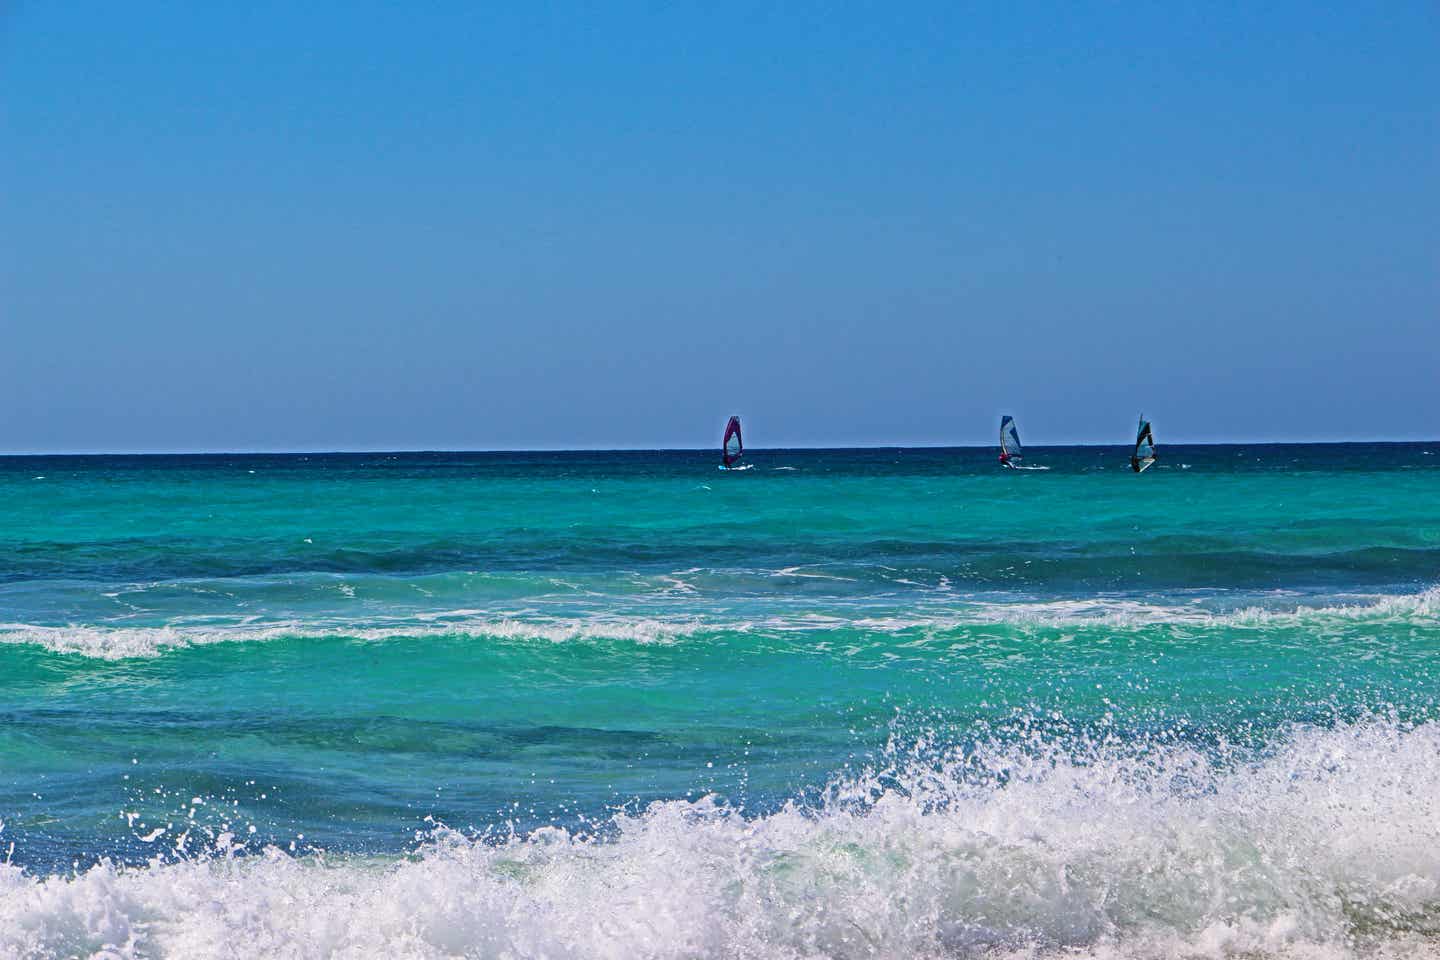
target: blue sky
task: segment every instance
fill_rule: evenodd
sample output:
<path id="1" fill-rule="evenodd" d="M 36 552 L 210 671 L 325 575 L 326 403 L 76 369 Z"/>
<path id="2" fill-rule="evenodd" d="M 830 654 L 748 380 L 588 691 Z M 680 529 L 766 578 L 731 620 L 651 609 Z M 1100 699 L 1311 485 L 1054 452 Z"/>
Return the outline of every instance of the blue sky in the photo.
<path id="1" fill-rule="evenodd" d="M 1440 9 L 1428 1 L 1378 5 L 825 3 L 753 4 L 138 3 L 6 4 L 0 20 L 0 449 L 14 451 L 704 446 L 717 443 L 727 415 L 741 412 L 752 446 L 990 442 L 1000 412 L 1016 413 L 1029 442 L 1123 442 L 1142 409 L 1167 441 L 1440 437 Z"/>

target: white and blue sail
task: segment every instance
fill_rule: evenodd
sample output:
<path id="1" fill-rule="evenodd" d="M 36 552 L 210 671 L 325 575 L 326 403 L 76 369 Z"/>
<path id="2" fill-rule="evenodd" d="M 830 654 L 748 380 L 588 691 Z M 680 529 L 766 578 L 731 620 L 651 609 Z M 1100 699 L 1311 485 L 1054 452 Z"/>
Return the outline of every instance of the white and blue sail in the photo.
<path id="1" fill-rule="evenodd" d="M 1001 418 L 1000 431 L 1000 461 L 1003 466 L 1014 467 L 1016 461 L 1023 459 L 1023 452 L 1016 423 L 1012 416 L 1006 415 Z"/>

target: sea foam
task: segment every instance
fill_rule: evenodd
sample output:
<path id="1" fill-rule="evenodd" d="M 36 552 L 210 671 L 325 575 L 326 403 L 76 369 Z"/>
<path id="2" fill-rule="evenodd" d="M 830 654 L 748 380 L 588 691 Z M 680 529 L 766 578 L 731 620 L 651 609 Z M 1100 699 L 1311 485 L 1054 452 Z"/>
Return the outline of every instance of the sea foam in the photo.
<path id="1" fill-rule="evenodd" d="M 153 657 L 174 649 L 228 642 L 258 642 L 282 638 L 346 638 L 367 641 L 434 636 L 534 642 L 616 641 L 663 645 L 705 635 L 764 633 L 780 635 L 854 629 L 881 636 L 999 625 L 1048 628 L 1107 628 L 1120 632 L 1158 626 L 1214 628 L 1323 625 L 1352 623 L 1440 625 L 1440 587 L 1413 594 L 1359 595 L 1337 598 L 1278 597 L 1263 605 L 1242 605 L 1223 612 L 1192 604 L 1161 603 L 1121 597 L 913 604 L 900 611 L 864 605 L 815 609 L 791 605 L 788 610 L 738 618 L 694 611 L 679 615 L 630 615 L 607 613 L 574 616 L 463 610 L 395 617 L 264 620 L 246 617 L 228 624 L 214 617 L 192 622 L 180 619 L 159 626 L 57 625 L 0 623 L 0 644 L 33 645 L 54 652 L 107 660 Z"/>
<path id="2" fill-rule="evenodd" d="M 1027 721 L 999 736 L 948 748 L 922 738 L 891 750 L 881 765 L 837 779 L 818 797 L 754 818 L 714 800 L 656 802 L 582 835 L 551 827 L 521 836 L 475 837 L 439 827 L 410 856 L 390 859 L 240 852 L 224 837 L 204 856 L 129 869 L 104 862 L 69 875 L 34 876 L 14 866 L 0 866 L 0 955 L 27 957 L 458 957 L 565 958 L 1263 957 L 1440 956 L 1440 726 L 1374 718 L 1328 728 L 1292 727 L 1255 755 L 1202 754 L 1177 742 L 1136 744 Z"/>

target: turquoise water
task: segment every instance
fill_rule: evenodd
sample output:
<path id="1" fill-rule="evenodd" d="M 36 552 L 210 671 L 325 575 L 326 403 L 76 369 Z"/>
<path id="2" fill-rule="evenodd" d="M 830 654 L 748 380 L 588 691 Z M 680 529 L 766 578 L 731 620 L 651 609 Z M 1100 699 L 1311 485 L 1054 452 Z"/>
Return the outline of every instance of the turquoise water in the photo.
<path id="1" fill-rule="evenodd" d="M 1122 449 L 1033 449 L 1027 460 L 1048 470 L 1000 471 L 991 450 L 756 451 L 749 471 L 720 473 L 710 452 L 37 458 L 0 459 L 0 842 L 0 954 L 26 956 L 907 957 L 911 956 L 1426 955 L 1440 942 L 1440 734 L 1435 691 L 1440 616 L 1440 445 L 1164 446 L 1156 468 L 1134 477 Z"/>

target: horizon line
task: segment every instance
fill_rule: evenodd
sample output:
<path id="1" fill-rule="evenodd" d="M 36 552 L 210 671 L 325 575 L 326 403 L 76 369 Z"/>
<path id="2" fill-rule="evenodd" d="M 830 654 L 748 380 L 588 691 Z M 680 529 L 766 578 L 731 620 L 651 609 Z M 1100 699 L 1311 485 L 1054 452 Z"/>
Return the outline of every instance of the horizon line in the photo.
<path id="1" fill-rule="evenodd" d="M 717 451 L 719 446 L 681 447 L 644 446 L 626 447 L 598 447 L 568 447 L 418 448 L 382 447 L 311 449 L 297 448 L 197 449 L 18 451 L 0 451 L 0 458 L 133 456 L 323 456 L 346 455 L 599 453 L 700 453 Z M 745 448 L 747 452 L 882 450 L 987 450 L 998 446 L 994 441 L 982 443 L 917 443 L 901 444 L 869 443 L 842 445 L 787 445 Z M 1440 443 L 1440 438 L 1405 439 L 1167 441 L 1160 447 L 1254 446 L 1327 446 L 1381 444 L 1390 445 Z M 1066 443 L 1025 443 L 1026 449 L 1091 448 L 1127 448 L 1132 445 L 1126 442 L 1106 441 Z"/>

